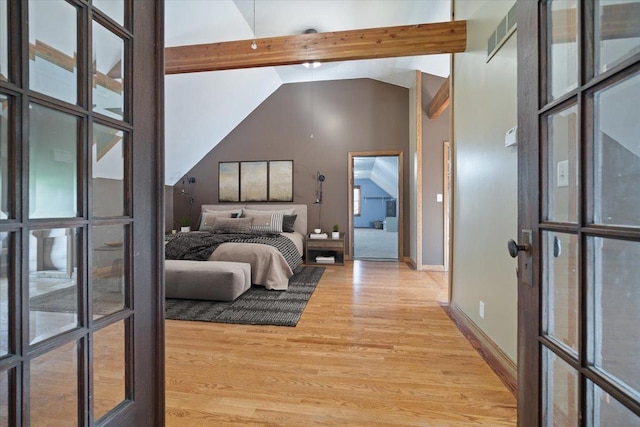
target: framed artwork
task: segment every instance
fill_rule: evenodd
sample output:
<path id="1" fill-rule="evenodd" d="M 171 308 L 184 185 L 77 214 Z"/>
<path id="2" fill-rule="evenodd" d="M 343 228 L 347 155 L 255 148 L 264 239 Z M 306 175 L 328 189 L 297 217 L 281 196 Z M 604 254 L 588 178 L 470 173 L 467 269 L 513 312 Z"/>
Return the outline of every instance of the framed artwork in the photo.
<path id="1" fill-rule="evenodd" d="M 219 186 L 218 197 L 219 202 L 240 202 L 240 162 L 219 162 L 219 177 L 218 182 Z"/>
<path id="2" fill-rule="evenodd" d="M 235 161 L 218 163 L 218 202 L 293 202 L 293 160 L 278 160 L 276 161 L 249 161 L 243 162 Z"/>
<path id="3" fill-rule="evenodd" d="M 249 162 L 240 162 L 240 202 L 261 202 L 268 201 L 268 161 L 249 161 Z"/>
<path id="4" fill-rule="evenodd" d="M 269 161 L 269 193 L 268 200 L 271 202 L 293 202 L 293 160 L 285 160 L 283 161 Z"/>

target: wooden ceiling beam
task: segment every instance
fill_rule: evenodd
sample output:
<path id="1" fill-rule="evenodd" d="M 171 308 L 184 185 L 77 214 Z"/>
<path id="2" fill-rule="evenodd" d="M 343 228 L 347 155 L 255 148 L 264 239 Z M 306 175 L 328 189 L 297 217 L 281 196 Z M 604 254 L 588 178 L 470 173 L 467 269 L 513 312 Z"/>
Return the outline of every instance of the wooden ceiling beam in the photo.
<path id="1" fill-rule="evenodd" d="M 438 54 L 463 52 L 466 48 L 466 20 L 446 22 L 321 33 L 305 34 L 257 39 L 258 49 L 251 49 L 252 40 L 231 41 L 206 44 L 169 47 L 165 49 L 165 74 L 175 74 L 297 64 L 308 61 L 317 61 L 326 62 Z"/>
<path id="2" fill-rule="evenodd" d="M 444 81 L 441 86 L 438 90 L 428 106 L 427 115 L 431 120 L 437 119 L 448 106 L 450 101 L 450 77 L 447 77 Z"/>
<path id="3" fill-rule="evenodd" d="M 603 6 L 600 21 L 601 21 L 600 36 L 601 40 L 625 39 L 640 37 L 640 3 L 626 3 Z M 552 12 L 552 21 L 553 25 L 552 44 L 558 44 L 575 42 L 577 38 L 577 12 L 574 7 L 573 9 L 560 9 Z"/>

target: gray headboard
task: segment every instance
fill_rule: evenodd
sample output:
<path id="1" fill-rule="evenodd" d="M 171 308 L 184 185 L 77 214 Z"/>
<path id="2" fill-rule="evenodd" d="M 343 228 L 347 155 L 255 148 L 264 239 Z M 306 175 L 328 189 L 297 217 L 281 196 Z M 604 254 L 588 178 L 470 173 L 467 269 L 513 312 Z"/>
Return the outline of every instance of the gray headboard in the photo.
<path id="1" fill-rule="evenodd" d="M 274 210 L 293 209 L 295 214 L 298 214 L 294 226 L 294 230 L 305 236 L 307 235 L 307 204 L 224 204 L 207 204 L 201 206 L 201 212 L 212 211 L 238 209 L 243 208 L 257 210 Z"/>

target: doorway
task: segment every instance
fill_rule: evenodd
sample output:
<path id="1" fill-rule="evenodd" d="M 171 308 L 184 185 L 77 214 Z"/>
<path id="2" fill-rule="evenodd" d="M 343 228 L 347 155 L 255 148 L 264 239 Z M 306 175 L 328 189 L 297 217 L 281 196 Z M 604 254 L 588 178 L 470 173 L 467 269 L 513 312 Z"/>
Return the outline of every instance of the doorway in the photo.
<path id="1" fill-rule="evenodd" d="M 401 158 L 400 154 L 380 153 L 350 153 L 349 157 L 350 173 L 350 229 L 352 238 L 351 253 L 353 259 L 384 261 L 396 261 L 400 259 L 400 234 L 401 223 L 399 214 L 401 203 Z"/>

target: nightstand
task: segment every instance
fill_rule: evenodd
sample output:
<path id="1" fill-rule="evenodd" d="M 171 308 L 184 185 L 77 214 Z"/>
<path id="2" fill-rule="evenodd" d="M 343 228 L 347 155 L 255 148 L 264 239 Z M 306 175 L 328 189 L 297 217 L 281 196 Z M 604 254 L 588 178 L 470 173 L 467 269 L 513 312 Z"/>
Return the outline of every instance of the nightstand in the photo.
<path id="1" fill-rule="evenodd" d="M 305 263 L 308 265 L 344 265 L 344 233 L 340 233 L 340 238 L 336 239 L 329 238 L 327 239 L 315 239 L 307 238 L 306 253 Z M 316 256 L 331 256 L 335 257 L 335 263 L 328 263 L 316 262 Z"/>

